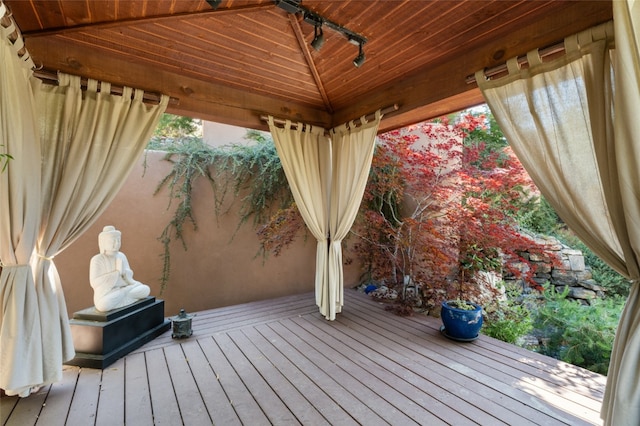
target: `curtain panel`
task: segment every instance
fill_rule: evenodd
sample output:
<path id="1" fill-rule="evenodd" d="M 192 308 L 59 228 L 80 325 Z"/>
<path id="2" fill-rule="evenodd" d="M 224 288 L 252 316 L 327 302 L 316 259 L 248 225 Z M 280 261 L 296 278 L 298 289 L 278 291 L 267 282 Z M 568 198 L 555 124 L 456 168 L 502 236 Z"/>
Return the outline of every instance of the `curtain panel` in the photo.
<path id="1" fill-rule="evenodd" d="M 15 28 L 0 26 L 0 152 L 13 156 L 0 176 L 0 264 L 2 268 L 0 276 L 0 387 L 9 395 L 21 394 L 25 396 L 29 394 L 31 386 L 43 382 L 45 374 L 43 370 L 39 307 L 30 261 L 36 245 L 40 220 L 39 206 L 41 199 L 41 173 L 39 165 L 41 154 L 37 128 L 36 105 L 29 81 L 32 72 L 28 64 L 17 55 L 19 45 L 10 41 L 9 36 L 15 34 Z M 0 17 L 6 13 L 4 5 L 0 3 Z"/>
<path id="2" fill-rule="evenodd" d="M 330 199 L 330 233 L 331 237 L 328 262 L 329 280 L 328 286 L 322 291 L 320 309 L 329 319 L 335 319 L 335 315 L 340 312 L 344 303 L 343 292 L 342 240 L 346 237 L 356 218 L 368 179 L 375 147 L 375 140 L 381 116 L 380 111 L 377 111 L 374 121 L 368 122 L 362 116 L 359 127 L 355 121 L 335 128 L 330 131 L 332 146 L 332 181 Z"/>
<path id="3" fill-rule="evenodd" d="M 359 126 L 354 122 L 335 128 L 326 137 L 324 129 L 299 123 L 294 130 L 290 121 L 286 121 L 284 128 L 276 127 L 273 116 L 268 118 L 269 127 L 297 206 L 308 228 L 317 240 L 315 284 L 316 303 L 322 315 L 333 321 L 343 306 L 343 275 L 341 242 L 351 228 L 360 205 L 371 165 L 377 131 L 382 114 L 378 111 L 373 121 L 369 122 L 362 118 Z"/>
<path id="4" fill-rule="evenodd" d="M 294 129 L 290 121 L 286 121 L 284 128 L 280 128 L 275 125 L 273 117 L 269 116 L 268 121 L 269 127 L 288 182 L 298 209 L 308 229 L 317 240 L 315 281 L 316 303 L 319 307 L 322 299 L 322 289 L 328 285 L 327 263 L 328 259 L 328 238 L 329 230 L 328 219 L 329 191 L 331 175 L 331 146 L 323 128 L 308 126 L 298 123 Z"/>
<path id="5" fill-rule="evenodd" d="M 58 73 L 58 86 L 41 84 L 35 92 L 40 120 L 40 139 L 42 146 L 42 190 L 40 230 L 36 248 L 37 254 L 32 260 L 41 321 L 43 348 L 48 348 L 43 354 L 44 371 L 52 375 L 45 377 L 44 384 L 61 380 L 60 364 L 75 357 L 62 285 L 53 259 L 92 225 L 117 194 L 144 149 L 168 103 L 168 97 L 162 96 L 159 105 L 148 105 L 143 102 L 143 91 L 124 87 L 121 95 L 111 95 L 109 83 L 88 79 L 86 91 L 81 90 L 81 77 Z"/>
<path id="6" fill-rule="evenodd" d="M 62 364 L 75 356 L 61 283 L 53 260 L 91 225 L 106 208 L 123 184 L 131 169 L 139 159 L 161 115 L 166 109 L 169 98 L 163 95 L 158 105 L 143 104 L 143 91 L 124 88 L 122 95 L 111 95 L 109 83 L 89 80 L 86 91 L 81 90 L 79 77 L 60 74 L 58 86 L 46 85 L 34 78 L 3 37 L 1 49 L 0 96 L 2 129 L 0 143 L 14 159 L 9 162 L 6 173 L 0 173 L 0 248 L 2 309 L 0 323 L 0 386 L 9 395 L 27 396 L 37 387 L 59 381 L 62 377 Z"/>
<path id="7" fill-rule="evenodd" d="M 640 132 L 640 123 L 635 116 L 640 108 L 640 69 L 638 65 L 638 19 L 640 15 L 639 2 L 613 2 L 615 20 L 565 39 L 565 56 L 544 63 L 536 50 L 527 54 L 529 67 L 521 70 L 515 57 L 507 62 L 509 76 L 488 82 L 480 70 L 476 75 L 476 80 L 506 138 L 540 190 L 572 230 L 600 257 L 616 270 L 633 281 L 631 291 L 616 334 L 601 415 L 607 425 L 635 425 L 640 417 L 640 294 L 638 287 L 640 243 L 640 145 L 633 140 Z"/>
<path id="8" fill-rule="evenodd" d="M 640 145 L 638 141 L 640 133 L 640 122 L 637 117 L 640 106 L 640 1 L 614 1 L 613 10 L 616 44 L 615 67 L 614 128 L 615 140 L 614 155 L 618 165 L 617 170 L 621 203 L 618 207 L 618 216 L 624 221 L 626 233 L 620 238 L 625 238 L 625 261 L 633 284 L 618 327 L 611 358 L 603 404 L 602 417 L 606 425 L 628 425 L 637 424 L 640 417 L 640 291 L 638 279 L 640 275 L 640 194 Z"/>

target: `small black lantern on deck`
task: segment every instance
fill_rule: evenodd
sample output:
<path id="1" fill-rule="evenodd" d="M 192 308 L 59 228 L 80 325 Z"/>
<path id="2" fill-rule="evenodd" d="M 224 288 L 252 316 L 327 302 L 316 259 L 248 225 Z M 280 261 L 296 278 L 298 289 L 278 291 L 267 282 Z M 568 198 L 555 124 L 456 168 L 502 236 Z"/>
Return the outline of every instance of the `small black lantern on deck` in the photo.
<path id="1" fill-rule="evenodd" d="M 190 337 L 193 333 L 191 326 L 192 322 L 193 315 L 187 314 L 184 309 L 181 309 L 179 314 L 171 318 L 173 329 L 172 338 L 185 338 Z"/>

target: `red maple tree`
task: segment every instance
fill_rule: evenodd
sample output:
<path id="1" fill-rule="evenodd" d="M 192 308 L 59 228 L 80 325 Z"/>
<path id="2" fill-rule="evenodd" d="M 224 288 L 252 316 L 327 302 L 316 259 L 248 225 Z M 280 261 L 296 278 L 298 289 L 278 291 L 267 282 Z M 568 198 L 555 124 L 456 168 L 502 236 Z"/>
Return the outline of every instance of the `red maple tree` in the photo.
<path id="1" fill-rule="evenodd" d="M 437 307 L 442 300 L 456 298 L 470 299 L 482 303 L 483 287 L 477 284 L 479 271 L 499 271 L 513 260 L 529 263 L 519 255 L 524 250 L 536 250 L 535 243 L 518 231 L 515 215 L 534 186 L 519 162 L 508 147 L 497 151 L 488 150 L 485 143 L 468 137 L 485 125 L 485 116 L 464 114 L 451 123 L 447 118 L 394 131 L 381 135 L 356 227 L 352 232 L 359 238 L 350 246 L 351 254 L 361 262 L 364 268 L 363 281 L 381 283 L 399 290 L 403 296 L 407 288 L 419 288 L 420 302 Z M 530 269 L 529 275 L 522 278 L 531 278 L 534 271 Z"/>

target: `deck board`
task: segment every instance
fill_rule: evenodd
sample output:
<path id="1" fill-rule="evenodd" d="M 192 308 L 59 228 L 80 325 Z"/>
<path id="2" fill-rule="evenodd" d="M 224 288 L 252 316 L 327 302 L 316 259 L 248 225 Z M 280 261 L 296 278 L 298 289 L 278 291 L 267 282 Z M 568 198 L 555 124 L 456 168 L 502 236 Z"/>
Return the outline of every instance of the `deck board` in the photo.
<path id="1" fill-rule="evenodd" d="M 107 368 L 102 371 L 102 379 L 96 416 L 96 426 L 108 426 L 114 424 L 124 424 L 124 411 L 122 407 L 125 390 L 124 359 L 121 358 Z"/>
<path id="2" fill-rule="evenodd" d="M 385 337 L 385 333 L 378 330 L 373 331 L 363 327 L 355 322 L 350 322 L 344 332 L 347 336 L 353 339 L 354 353 L 367 353 L 367 348 L 375 348 L 376 352 L 367 356 L 388 371 L 391 378 L 396 377 L 401 377 L 415 389 L 426 391 L 441 404 L 445 405 L 444 409 L 437 410 L 439 414 L 453 412 L 452 408 L 467 406 L 464 413 L 458 413 L 466 416 L 465 420 L 446 418 L 447 423 L 462 424 L 470 421 L 474 424 L 511 424 L 510 421 L 518 421 L 520 425 L 531 424 L 519 415 L 514 415 L 499 404 L 492 404 L 487 402 L 487 394 L 490 390 L 472 381 L 464 381 L 465 390 L 463 395 L 457 395 L 461 392 L 459 385 L 450 382 L 447 376 L 448 371 L 438 367 L 437 363 L 431 363 L 427 366 L 420 363 L 405 350 L 401 347 L 384 344 L 389 336 Z M 414 394 L 421 398 L 418 402 L 425 404 L 425 397 L 414 390 Z M 403 384 L 390 382 L 393 387 L 398 388 Z M 413 396 L 408 394 L 408 399 Z"/>
<path id="3" fill-rule="evenodd" d="M 262 353 L 289 382 L 323 418 L 308 424 L 339 424 L 339 422 L 347 426 L 358 424 L 318 386 L 317 382 L 308 376 L 303 365 L 293 362 L 286 354 L 291 355 L 295 349 L 291 347 L 280 338 L 268 326 L 242 329 L 242 333 L 253 342 L 260 347 Z"/>
<path id="4" fill-rule="evenodd" d="M 358 420 L 363 424 L 393 424 L 394 420 L 400 424 L 413 424 L 408 416 L 382 397 L 381 384 L 374 376 L 366 377 L 366 372 L 353 361 L 333 348 L 330 344 L 324 341 L 325 336 L 311 334 L 296 322 L 286 324 L 288 332 L 296 336 L 296 345 L 316 367 L 338 384 L 356 400 L 359 407 L 359 412 L 361 416 Z M 394 397 L 397 391 L 388 392 Z"/>
<path id="5" fill-rule="evenodd" d="M 184 355 L 181 344 L 180 345 L 167 346 L 164 351 L 173 384 L 173 388 L 183 423 L 193 425 L 204 425 L 211 424 L 211 419 L 191 370 L 188 359 Z M 179 424 L 178 419 L 169 424 Z"/>
<path id="6" fill-rule="evenodd" d="M 544 418 L 548 416 L 555 417 L 556 421 L 565 422 L 569 424 L 580 424 L 580 420 L 565 418 L 564 413 L 549 406 L 542 410 L 537 398 L 542 397 L 549 401 L 564 398 L 549 393 L 549 385 L 544 381 L 537 379 L 530 389 L 538 396 L 534 399 L 530 394 L 520 389 L 531 380 L 527 374 L 523 375 L 508 363 L 495 363 L 488 355 L 487 351 L 479 350 L 476 344 L 462 344 L 445 339 L 433 327 L 434 322 L 438 327 L 440 322 L 427 319 L 431 326 L 425 330 L 421 321 L 418 328 L 413 328 L 414 318 L 401 317 L 390 323 L 387 316 L 380 313 L 367 311 L 359 313 L 360 320 L 368 322 L 380 330 L 386 330 L 385 338 L 404 346 L 408 353 L 418 353 L 429 368 L 443 367 L 448 378 L 460 386 L 470 386 L 486 399 L 507 407 L 522 416 L 522 422 L 526 422 L 528 418 L 535 418 L 539 424 L 554 424 L 555 420 Z M 582 412 L 582 408 L 565 399 L 562 404 L 565 408 L 569 403 L 574 411 Z M 493 344 L 503 344 L 491 338 Z M 487 403 L 480 401 L 480 408 Z M 452 371 L 460 373 L 456 375 L 450 374 Z M 427 336 L 432 338 L 422 342 Z M 474 383 L 482 386 L 476 388 Z M 504 395 L 510 397 L 505 401 Z"/>
<path id="7" fill-rule="evenodd" d="M 241 330 L 229 332 L 229 337 L 255 369 L 256 373 L 264 378 L 264 386 L 269 387 L 264 392 L 272 398 L 279 398 L 272 403 L 279 411 L 269 416 L 271 421 L 275 424 L 312 424 L 316 425 L 327 424 L 322 416 L 313 406 L 287 379 L 282 373 L 275 368 L 273 364 L 251 341 Z M 269 404 L 268 400 L 261 403 L 262 406 Z"/>
<path id="8" fill-rule="evenodd" d="M 234 426 L 242 425 L 233 407 L 212 368 L 197 340 L 192 340 L 182 344 L 185 355 L 189 361 L 194 378 L 200 390 L 203 400 L 210 415 L 213 424 Z"/>
<path id="9" fill-rule="evenodd" d="M 225 390 L 228 399 L 240 421 L 244 424 L 249 425 L 266 425 L 270 424 L 267 417 L 245 385 L 242 380 L 229 361 L 227 357 L 218 344 L 213 338 L 204 339 L 200 342 L 201 346 L 221 385 Z"/>
<path id="10" fill-rule="evenodd" d="M 40 412 L 39 419 L 43 419 L 42 423 L 48 425 L 55 426 L 67 424 L 67 418 L 69 411 L 75 392 L 77 383 L 81 370 L 73 367 L 63 367 L 63 380 L 40 390 L 38 393 L 45 392 L 47 396 Z M 25 405 L 35 405 L 30 396 L 29 398 L 19 400 L 18 407 Z M 29 425 L 32 423 L 24 423 L 24 425 Z M 28 404 L 23 403 L 28 401 Z"/>
<path id="11" fill-rule="evenodd" d="M 319 313 L 312 294 L 295 295 L 194 313 L 192 324 L 194 335 L 187 339 L 172 339 L 170 330 L 103 370 L 64 366 L 62 381 L 43 388 L 28 398 L 2 397 L 0 404 L 2 425 L 195 425 L 416 425 L 600 425 L 599 413 L 605 382 L 604 376 L 483 336 L 471 343 L 452 342 L 440 334 L 440 320 L 424 316 L 400 317 L 386 311 L 383 305 L 354 290 L 345 290 L 345 306 L 334 322 L 327 321 Z"/>
<path id="12" fill-rule="evenodd" d="M 320 344 L 314 347 L 317 352 L 322 354 L 338 365 L 348 374 L 368 388 L 374 395 L 383 395 L 387 400 L 383 404 L 388 404 L 389 408 L 381 410 L 386 416 L 385 420 L 390 423 L 397 422 L 404 424 L 427 422 L 431 424 L 440 424 L 442 420 L 461 425 L 466 424 L 472 424 L 469 420 L 461 417 L 456 413 L 449 412 L 434 398 L 422 398 L 418 401 L 413 400 L 421 395 L 421 389 L 408 384 L 386 370 L 384 365 L 390 360 L 381 356 L 375 362 L 368 357 L 350 347 L 337 336 L 333 335 L 333 325 L 322 322 L 312 324 L 305 320 L 300 318 L 292 320 L 308 333 L 300 336 L 307 339 L 311 336 L 318 336 Z M 449 415 L 448 419 L 440 419 L 425 407 L 436 407 L 436 410 Z M 378 408 L 378 404 L 374 399 L 373 404 Z M 405 416 L 397 414 L 399 409 Z"/>
<path id="13" fill-rule="evenodd" d="M 167 387 L 161 387 L 150 394 L 150 388 L 149 383 L 151 379 L 163 373 L 167 368 L 156 369 L 150 368 L 146 361 L 144 352 L 125 357 L 125 393 L 124 397 L 125 417 L 125 424 L 131 424 L 145 426 L 154 424 L 153 408 L 159 410 L 163 405 L 158 403 L 152 407 L 151 399 L 174 391 L 171 385 Z"/>
<path id="14" fill-rule="evenodd" d="M 172 379 L 173 375 L 170 368 L 166 355 L 166 351 L 161 348 L 145 352 L 145 358 L 147 369 L 147 375 L 150 397 L 150 403 L 153 413 L 154 424 L 168 426 L 182 423 L 181 411 L 178 400 L 175 393 L 176 389 L 183 389 L 176 387 L 176 383 Z M 185 388 L 184 392 L 189 392 Z"/>
<path id="15" fill-rule="evenodd" d="M 451 374 L 449 368 L 439 363 L 441 359 L 435 353 L 431 354 L 428 362 L 421 361 L 419 352 L 415 356 L 411 356 L 411 346 L 399 346 L 393 343 L 394 333 L 384 331 L 380 328 L 374 333 L 354 321 L 349 327 L 353 330 L 349 333 L 356 339 L 370 346 L 374 346 L 389 358 L 393 357 L 401 365 L 388 367 L 396 374 L 423 390 L 427 390 L 449 407 L 457 407 L 464 410 L 467 416 L 474 419 L 485 418 L 486 424 L 503 422 L 509 424 L 516 422 L 522 425 L 531 424 L 527 419 L 521 416 L 528 414 L 527 406 L 516 400 L 504 400 L 501 394 L 482 383 L 464 378 L 456 383 L 456 376 Z M 360 336 L 370 333 L 369 341 L 363 340 Z"/>
<path id="16" fill-rule="evenodd" d="M 254 398 L 268 419 L 271 424 L 294 425 L 300 424 L 293 413 L 287 407 L 258 371 L 254 365 L 255 360 L 249 359 L 237 346 L 227 333 L 216 336 L 216 341 L 222 350 L 226 355 L 231 365 L 245 385 L 248 391 Z"/>

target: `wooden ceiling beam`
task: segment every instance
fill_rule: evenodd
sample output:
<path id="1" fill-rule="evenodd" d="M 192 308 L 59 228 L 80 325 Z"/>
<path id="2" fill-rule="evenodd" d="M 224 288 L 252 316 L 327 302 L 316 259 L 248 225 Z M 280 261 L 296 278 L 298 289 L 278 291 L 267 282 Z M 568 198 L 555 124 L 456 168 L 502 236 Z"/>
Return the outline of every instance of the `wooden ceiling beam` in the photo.
<path id="1" fill-rule="evenodd" d="M 290 22 L 299 44 L 301 50 L 309 67 L 311 73 L 318 89 L 318 91 L 323 100 L 326 110 L 331 113 L 334 111 L 327 93 L 310 51 L 301 29 L 299 20 L 295 14 L 289 14 Z"/>
<path id="2" fill-rule="evenodd" d="M 120 19 L 116 21 L 111 21 L 88 24 L 83 24 L 70 27 L 46 30 L 30 31 L 22 33 L 25 38 L 29 38 L 44 37 L 56 35 L 62 35 L 81 31 L 107 29 L 118 28 L 124 26 L 139 24 L 159 23 L 175 21 L 179 19 L 187 19 L 193 17 L 201 17 L 209 15 L 218 17 L 224 15 L 258 11 L 275 8 L 275 4 L 258 4 L 254 5 L 245 5 L 227 9 L 207 10 L 192 12 L 188 12 L 156 16 L 149 16 L 125 19 Z"/>
<path id="3" fill-rule="evenodd" d="M 331 122 L 331 115 L 327 112 L 275 98 L 236 89 L 223 85 L 210 83 L 137 63 L 128 62 L 120 58 L 95 55 L 89 47 L 71 43 L 57 36 L 27 39 L 27 49 L 38 64 L 46 69 L 57 70 L 71 74 L 167 95 L 179 100 L 169 106 L 167 112 L 255 129 L 266 129 L 265 123 L 260 120 L 260 115 L 270 115 L 298 120 L 327 128 Z"/>

